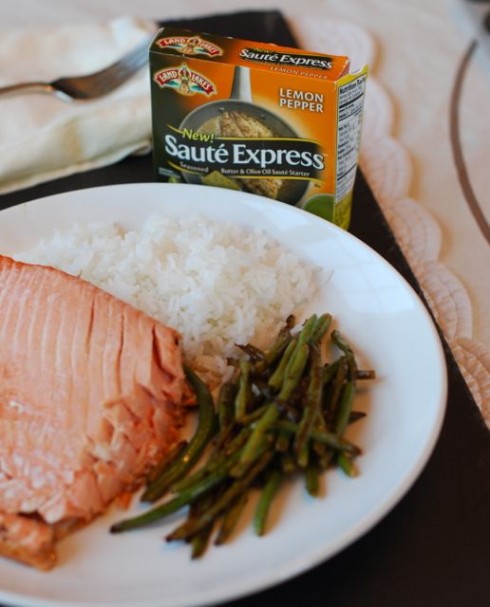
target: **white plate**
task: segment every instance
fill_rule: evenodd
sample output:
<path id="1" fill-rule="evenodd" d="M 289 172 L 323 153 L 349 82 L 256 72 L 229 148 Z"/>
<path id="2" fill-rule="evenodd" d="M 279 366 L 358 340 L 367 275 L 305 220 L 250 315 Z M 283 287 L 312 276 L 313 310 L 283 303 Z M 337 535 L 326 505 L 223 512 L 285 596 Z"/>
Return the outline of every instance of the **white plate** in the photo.
<path id="1" fill-rule="evenodd" d="M 175 526 L 178 515 L 164 526 L 115 536 L 108 534 L 109 524 L 122 516 L 114 511 L 59 544 L 60 564 L 50 573 L 41 573 L 0 558 L 0 601 L 17 605 L 97 607 L 104 605 L 168 607 L 196 606 L 228 600 L 280 583 L 306 570 L 338 552 L 375 525 L 402 498 L 421 471 L 433 449 L 443 419 L 446 397 L 446 372 L 440 340 L 427 311 L 409 285 L 388 263 L 356 238 L 321 219 L 293 207 L 243 193 L 192 185 L 134 184 L 84 190 L 53 196 L 0 212 L 0 241 L 3 254 L 27 248 L 55 230 L 80 221 L 116 220 L 129 227 L 135 227 L 153 210 L 181 217 L 194 210 L 216 221 L 230 220 L 246 226 L 260 226 L 302 256 L 334 272 L 318 298 L 311 302 L 311 310 L 333 312 L 342 331 L 353 343 L 363 366 L 376 368 L 378 379 L 361 393 L 359 406 L 368 409 L 368 417 L 352 426 L 352 438 L 365 450 L 359 461 L 361 476 L 351 480 L 335 470 L 327 474 L 328 494 L 319 499 L 308 499 L 300 482 L 289 487 L 273 530 L 264 538 L 257 538 L 246 524 L 232 543 L 219 548 L 212 547 L 202 561 L 190 561 L 188 546 L 161 542 L 166 531 Z"/>

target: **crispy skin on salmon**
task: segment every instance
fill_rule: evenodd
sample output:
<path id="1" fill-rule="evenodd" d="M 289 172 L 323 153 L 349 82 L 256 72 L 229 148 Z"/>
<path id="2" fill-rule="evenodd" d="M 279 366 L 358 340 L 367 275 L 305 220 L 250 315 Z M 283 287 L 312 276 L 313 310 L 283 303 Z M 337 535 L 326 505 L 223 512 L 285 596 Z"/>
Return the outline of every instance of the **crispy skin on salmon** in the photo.
<path id="1" fill-rule="evenodd" d="M 85 524 L 104 511 L 117 496 L 140 485 L 147 473 L 175 441 L 183 418 L 182 395 L 185 382 L 178 333 L 85 281 L 53 268 L 21 263 L 0 255 L 0 553 L 41 568 L 49 568 L 55 562 L 55 543 L 67 530 Z"/>

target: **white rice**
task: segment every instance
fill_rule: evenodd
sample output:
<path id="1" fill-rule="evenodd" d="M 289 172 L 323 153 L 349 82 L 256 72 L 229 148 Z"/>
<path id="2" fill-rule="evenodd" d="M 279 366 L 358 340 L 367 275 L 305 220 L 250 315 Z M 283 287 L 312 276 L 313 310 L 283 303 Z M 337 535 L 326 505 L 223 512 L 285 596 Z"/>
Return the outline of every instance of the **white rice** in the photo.
<path id="1" fill-rule="evenodd" d="M 28 262 L 50 265 L 82 277 L 179 331 L 181 335 L 186 360 L 205 375 L 209 382 L 224 376 L 227 368 L 226 357 L 236 355 L 235 344 L 251 343 L 265 348 L 290 313 L 300 313 L 302 304 L 310 300 L 318 288 L 319 270 L 301 259 L 260 230 L 250 230 L 231 224 L 214 223 L 197 215 L 179 220 L 153 214 L 139 230 L 124 231 L 115 224 L 78 224 L 66 231 L 56 233 L 50 240 L 41 242 L 35 249 L 18 254 L 16 258 Z"/>

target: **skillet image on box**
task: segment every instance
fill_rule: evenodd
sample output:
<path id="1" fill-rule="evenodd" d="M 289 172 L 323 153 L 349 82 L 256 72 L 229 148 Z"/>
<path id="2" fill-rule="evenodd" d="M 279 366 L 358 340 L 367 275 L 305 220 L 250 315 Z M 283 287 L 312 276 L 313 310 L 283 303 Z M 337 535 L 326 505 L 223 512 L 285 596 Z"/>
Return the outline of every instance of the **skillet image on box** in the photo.
<path id="1" fill-rule="evenodd" d="M 260 107 L 252 102 L 249 68 L 241 66 L 235 66 L 230 99 L 211 102 L 197 108 L 188 114 L 180 125 L 179 130 L 191 129 L 197 132 L 213 134 L 222 138 L 242 136 L 247 132 L 248 138 L 258 138 L 256 145 L 260 145 L 260 140 L 274 138 L 282 139 L 286 138 L 298 140 L 299 136 L 286 122 L 270 111 Z M 196 173 L 185 171 L 183 177 L 187 183 L 226 186 L 232 189 L 240 189 L 295 205 L 303 196 L 310 182 L 305 179 L 284 179 L 276 176 L 266 177 L 262 176 L 243 178 L 227 177 L 216 171 L 204 177 Z M 254 145 L 253 141 L 248 141 L 249 145 Z"/>

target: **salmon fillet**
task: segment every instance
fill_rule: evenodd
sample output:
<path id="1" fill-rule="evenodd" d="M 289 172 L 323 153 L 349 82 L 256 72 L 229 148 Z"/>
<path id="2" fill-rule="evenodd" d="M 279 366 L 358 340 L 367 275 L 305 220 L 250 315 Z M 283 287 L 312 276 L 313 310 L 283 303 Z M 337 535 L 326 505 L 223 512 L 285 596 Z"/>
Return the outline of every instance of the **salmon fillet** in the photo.
<path id="1" fill-rule="evenodd" d="M 183 420 L 182 394 L 185 385 L 179 333 L 87 282 L 50 267 L 25 264 L 0 255 L 0 553 L 41 568 L 49 568 L 55 563 L 55 541 L 68 530 L 85 524 L 104 511 L 117 496 L 135 489 L 176 440 Z"/>

